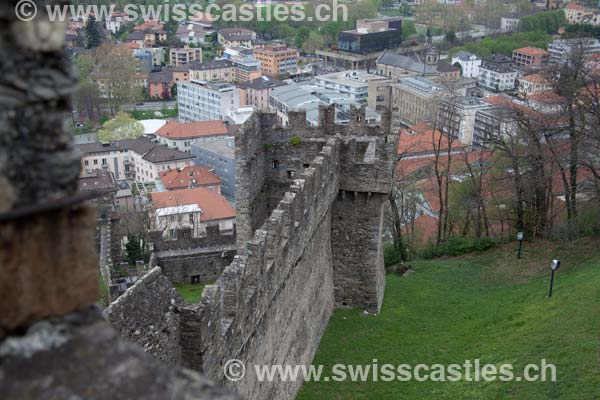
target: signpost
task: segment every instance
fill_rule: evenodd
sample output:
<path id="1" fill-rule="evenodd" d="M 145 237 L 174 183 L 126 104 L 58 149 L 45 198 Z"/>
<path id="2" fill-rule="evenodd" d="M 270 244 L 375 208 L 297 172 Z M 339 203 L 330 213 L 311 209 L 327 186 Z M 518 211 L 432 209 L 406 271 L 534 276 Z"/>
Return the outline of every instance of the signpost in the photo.
<path id="1" fill-rule="evenodd" d="M 552 260 L 551 269 L 551 276 L 549 292 L 548 297 L 550 298 L 552 295 L 553 286 L 554 278 L 555 271 L 560 267 L 561 261 L 558 259 L 554 259 Z"/>
<path id="2" fill-rule="evenodd" d="M 519 242 L 518 255 L 518 259 L 521 259 L 521 253 L 523 240 L 524 236 L 522 231 L 521 231 L 517 233 L 517 238 Z"/>

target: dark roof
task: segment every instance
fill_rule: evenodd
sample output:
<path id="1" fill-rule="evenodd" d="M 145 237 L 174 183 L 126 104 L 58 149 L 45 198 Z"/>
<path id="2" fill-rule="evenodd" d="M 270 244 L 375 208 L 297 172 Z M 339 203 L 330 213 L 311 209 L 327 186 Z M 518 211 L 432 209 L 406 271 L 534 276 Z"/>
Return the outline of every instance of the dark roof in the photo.
<path id="1" fill-rule="evenodd" d="M 101 143 L 97 142 L 93 143 L 80 144 L 76 145 L 82 154 L 100 153 L 123 150 L 128 150 L 133 151 L 143 156 L 142 158 L 150 162 L 156 163 L 193 158 L 196 158 L 191 155 L 175 149 L 171 149 L 163 145 L 158 144 L 144 137 L 107 143 Z"/>
<path id="2" fill-rule="evenodd" d="M 163 69 L 165 70 L 150 72 L 148 75 L 148 82 L 149 84 L 156 83 L 154 84 L 171 83 L 173 80 L 173 70 L 171 69 Z"/>
<path id="3" fill-rule="evenodd" d="M 286 83 L 282 81 L 274 79 L 271 79 L 267 77 L 260 77 L 255 79 L 238 84 L 239 89 L 251 89 L 260 90 L 282 86 L 286 86 Z"/>
<path id="4" fill-rule="evenodd" d="M 444 61 L 439 61 L 437 65 L 438 72 L 446 73 L 457 72 L 461 69 Z"/>
<path id="5" fill-rule="evenodd" d="M 391 52 L 386 52 L 379 57 L 377 61 L 379 63 L 386 65 L 403 68 L 403 69 L 414 72 L 434 74 L 438 71 L 434 66 L 428 65 L 416 60 L 411 57 L 403 55 L 399 55 Z"/>
<path id="6" fill-rule="evenodd" d="M 142 158 L 147 161 L 154 163 L 159 163 L 177 160 L 190 159 L 195 158 L 195 156 L 182 152 L 178 150 L 172 149 L 162 145 L 157 145 L 151 150 L 145 154 Z"/>
<path id="7" fill-rule="evenodd" d="M 252 40 L 255 35 L 253 31 L 243 28 L 226 28 L 218 31 L 218 34 L 222 36 L 227 40 L 241 40 L 243 41 Z"/>
<path id="8" fill-rule="evenodd" d="M 84 175 L 79 178 L 79 191 L 112 191 L 116 192 L 118 190 L 118 186 L 114 177 L 113 173 L 108 170 L 100 169 L 94 169 L 88 174 Z"/>
<path id="9" fill-rule="evenodd" d="M 188 64 L 190 70 L 208 70 L 222 68 L 230 68 L 234 66 L 234 63 L 228 60 L 210 60 L 212 61 L 205 62 L 198 64 Z"/>
<path id="10" fill-rule="evenodd" d="M 145 39 L 145 33 L 141 31 L 134 31 L 127 36 L 126 41 L 143 40 Z"/>

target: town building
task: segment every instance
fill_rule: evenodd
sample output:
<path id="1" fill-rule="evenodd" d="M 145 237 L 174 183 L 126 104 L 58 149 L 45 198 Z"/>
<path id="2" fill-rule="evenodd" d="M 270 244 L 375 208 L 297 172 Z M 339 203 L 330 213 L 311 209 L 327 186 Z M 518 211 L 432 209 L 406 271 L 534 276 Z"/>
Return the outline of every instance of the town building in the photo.
<path id="1" fill-rule="evenodd" d="M 526 98 L 532 95 L 541 93 L 546 92 L 552 89 L 553 85 L 547 78 L 542 75 L 538 74 L 532 74 L 519 78 L 518 96 L 522 98 Z"/>
<path id="2" fill-rule="evenodd" d="M 227 115 L 230 110 L 239 108 L 239 92 L 236 86 L 226 82 L 211 82 L 192 80 L 188 82 L 178 82 L 177 86 L 179 117 L 180 122 L 193 122 L 200 121 L 221 120 Z"/>
<path id="3" fill-rule="evenodd" d="M 110 31 L 114 36 L 120 31 L 121 27 L 126 21 L 127 14 L 115 11 L 106 16 L 105 22 L 105 26 L 106 30 Z"/>
<path id="4" fill-rule="evenodd" d="M 340 32 L 338 38 L 338 48 L 343 51 L 362 54 L 398 48 L 402 42 L 402 17 L 386 17 L 384 18 L 356 20 L 356 29 L 344 31 Z"/>
<path id="5" fill-rule="evenodd" d="M 286 85 L 286 83 L 282 81 L 264 76 L 238 84 L 240 99 L 240 107 L 252 106 L 255 110 L 267 111 L 269 108 L 269 95 L 274 88 Z"/>
<path id="6" fill-rule="evenodd" d="M 540 66 L 544 65 L 548 63 L 549 56 L 549 52 L 543 49 L 527 46 L 529 47 L 520 48 L 513 51 L 512 56 L 512 60 L 515 66 Z"/>
<path id="7" fill-rule="evenodd" d="M 581 55 L 588 56 L 595 54 L 600 53 L 600 40 L 593 38 L 574 38 L 572 39 L 561 39 L 555 40 L 548 45 L 549 59 L 549 63 L 554 64 L 560 64 L 571 63 Z"/>
<path id="8" fill-rule="evenodd" d="M 395 81 L 406 77 L 415 76 L 421 76 L 435 79 L 438 75 L 437 64 L 438 60 L 437 56 L 429 59 L 429 62 L 422 62 L 410 56 L 396 54 L 391 52 L 384 52 L 377 60 L 377 72 L 379 75 L 391 78 Z"/>
<path id="9" fill-rule="evenodd" d="M 193 48 L 185 47 L 183 48 L 171 48 L 169 52 L 170 66 L 180 66 L 190 64 L 194 62 L 202 63 L 202 48 Z"/>
<path id="10" fill-rule="evenodd" d="M 82 155 L 82 173 L 87 174 L 98 168 L 107 168 L 114 176 L 116 180 L 133 180 L 141 182 L 152 182 L 159 178 L 159 172 L 171 169 L 182 168 L 193 164 L 191 155 L 156 143 L 145 137 L 105 143 L 89 143 L 76 145 Z"/>
<path id="11" fill-rule="evenodd" d="M 235 201 L 235 141 L 234 137 L 222 137 L 215 140 L 193 143 L 191 153 L 196 157 L 195 160 L 196 165 L 208 166 L 212 169 L 214 174 L 221 180 L 221 192 L 229 201 Z"/>
<path id="12" fill-rule="evenodd" d="M 148 94 L 150 98 L 155 99 L 170 99 L 172 96 L 172 88 L 174 84 L 173 76 L 173 72 L 169 69 L 165 69 L 161 71 L 152 72 L 148 74 Z"/>
<path id="13" fill-rule="evenodd" d="M 501 25 L 500 29 L 502 33 L 514 32 L 518 32 L 521 27 L 521 18 L 531 15 L 535 13 L 535 11 L 525 11 L 523 12 L 515 12 L 505 16 L 501 17 Z"/>
<path id="14" fill-rule="evenodd" d="M 235 27 L 233 28 L 228 28 L 220 29 L 217 33 L 217 40 L 220 45 L 224 47 L 240 47 L 251 48 L 253 47 L 253 43 L 256 39 L 256 32 L 248 29 Z"/>
<path id="15" fill-rule="evenodd" d="M 196 188 L 171 191 L 151 193 L 152 203 L 152 208 L 149 212 L 151 224 L 151 231 L 161 231 L 163 239 L 177 239 L 179 231 L 185 230 L 191 232 L 191 238 L 198 238 L 206 236 L 206 228 L 210 226 L 218 226 L 221 233 L 233 232 L 236 213 L 225 197 L 213 191 L 203 188 Z"/>
<path id="16" fill-rule="evenodd" d="M 197 45 L 204 44 L 206 40 L 206 36 L 212 32 L 206 30 L 204 27 L 195 24 L 189 23 L 185 23 L 180 25 L 179 25 L 176 33 L 176 37 L 183 43 L 187 45 Z"/>
<path id="17" fill-rule="evenodd" d="M 94 205 L 100 216 L 106 216 L 108 213 L 116 210 L 115 196 L 119 189 L 113 173 L 107 168 L 97 168 L 83 172 L 79 179 L 79 192 L 94 192 L 96 194 L 93 200 Z"/>
<path id="18" fill-rule="evenodd" d="M 479 67 L 482 63 L 482 59 L 474 54 L 467 52 L 463 51 L 459 51 L 453 56 L 451 61 L 453 65 L 457 63 L 460 64 L 463 76 L 469 78 L 473 78 L 477 79 L 479 76 Z"/>
<path id="19" fill-rule="evenodd" d="M 381 76 L 368 73 L 367 71 L 361 70 L 350 70 L 315 76 L 315 82 L 316 86 L 348 96 L 348 98 L 358 103 L 366 104 L 368 97 L 368 88 L 370 80 L 380 80 L 385 78 Z"/>
<path id="20" fill-rule="evenodd" d="M 567 21 L 571 24 L 589 24 L 595 26 L 600 25 L 600 11 L 596 10 L 593 10 L 572 1 L 567 4 L 567 5 L 564 9 L 565 17 Z"/>
<path id="21" fill-rule="evenodd" d="M 282 74 L 286 74 L 297 73 L 299 56 L 298 50 L 289 47 L 285 45 L 266 45 L 261 48 L 254 49 L 254 58 L 260 62 L 263 73 L 272 76 L 276 76 Z"/>
<path id="22" fill-rule="evenodd" d="M 189 79 L 199 81 L 216 81 L 233 82 L 234 78 L 234 71 L 235 65 L 231 60 L 213 60 L 197 64 L 189 64 Z"/>
<path id="23" fill-rule="evenodd" d="M 517 78 L 517 72 L 508 64 L 504 64 L 485 60 L 479 68 L 480 74 L 479 73 L 478 83 L 486 88 L 498 91 L 515 90 L 515 82 Z"/>
<path id="24" fill-rule="evenodd" d="M 306 121 L 312 125 L 318 125 L 319 111 L 319 107 L 323 105 L 331 105 L 335 104 L 335 121 L 340 124 L 349 123 L 351 115 L 352 108 L 360 108 L 362 104 L 352 100 L 346 95 L 316 86 L 294 84 L 273 88 L 269 97 L 269 106 L 271 110 L 276 112 L 278 124 L 284 127 L 290 126 L 289 115 L 290 111 L 298 111 L 302 110 L 306 112 Z M 369 124 L 373 124 L 380 120 L 380 115 L 367 107 L 365 111 L 365 121 Z"/>
<path id="25" fill-rule="evenodd" d="M 438 84 L 430 80 L 420 76 L 409 77 L 401 78 L 398 82 L 392 85 L 392 112 L 399 118 L 401 125 L 408 126 L 424 123 L 433 122 L 435 118 L 440 99 L 444 92 L 443 88 Z"/>
<path id="26" fill-rule="evenodd" d="M 160 179 L 164 188 L 168 191 L 187 189 L 191 189 L 201 187 L 205 188 L 221 195 L 221 179 L 213 173 L 213 169 L 209 167 L 198 165 L 194 165 L 183 168 L 165 171 L 160 172 Z"/>
<path id="27" fill-rule="evenodd" d="M 189 154 L 191 151 L 191 145 L 199 142 L 215 140 L 220 138 L 229 134 L 228 130 L 224 123 L 220 120 L 210 120 L 206 121 L 182 123 L 182 122 L 169 121 L 156 131 L 156 137 L 159 143 L 163 144 Z"/>
<path id="28" fill-rule="evenodd" d="M 438 129 L 446 135 L 450 135 L 466 145 L 472 145 L 474 140 L 474 125 L 476 113 L 481 110 L 489 109 L 491 105 L 485 102 L 476 97 L 456 96 L 454 97 L 444 97 L 440 103 L 440 107 L 438 113 L 438 121 L 437 125 Z"/>

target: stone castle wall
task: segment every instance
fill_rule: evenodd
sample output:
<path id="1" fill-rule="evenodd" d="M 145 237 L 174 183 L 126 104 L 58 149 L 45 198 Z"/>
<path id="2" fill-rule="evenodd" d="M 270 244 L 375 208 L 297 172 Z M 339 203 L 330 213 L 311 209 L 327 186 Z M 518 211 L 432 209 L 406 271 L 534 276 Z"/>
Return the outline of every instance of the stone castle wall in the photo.
<path id="1" fill-rule="evenodd" d="M 138 344 L 161 360 L 171 364 L 179 363 L 181 358 L 178 308 L 182 306 L 184 301 L 161 271 L 160 267 L 155 267 L 139 280 L 121 296 L 114 301 L 104 312 L 106 319 L 114 326 L 118 328 L 122 335 L 134 343 Z"/>

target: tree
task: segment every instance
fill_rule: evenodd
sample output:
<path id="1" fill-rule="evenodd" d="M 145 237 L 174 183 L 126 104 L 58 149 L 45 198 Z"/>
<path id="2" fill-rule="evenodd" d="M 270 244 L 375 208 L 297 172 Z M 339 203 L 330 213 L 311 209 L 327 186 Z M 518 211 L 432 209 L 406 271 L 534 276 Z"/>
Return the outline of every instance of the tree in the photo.
<path id="1" fill-rule="evenodd" d="M 123 46 L 112 44 L 104 44 L 96 49 L 96 69 L 94 73 L 94 78 L 103 88 L 103 94 L 113 116 L 119 109 L 121 105 L 133 103 L 141 98 L 142 89 L 137 80 L 137 72 L 138 62 L 129 50 Z"/>
<path id="2" fill-rule="evenodd" d="M 457 38 L 455 32 L 453 31 L 448 31 L 445 36 L 445 40 L 450 43 L 454 44 L 455 43 Z"/>
<path id="3" fill-rule="evenodd" d="M 102 101 L 100 92 L 96 84 L 87 79 L 81 82 L 73 98 L 76 109 L 81 113 L 85 114 L 89 120 L 98 121 L 101 114 Z"/>
<path id="4" fill-rule="evenodd" d="M 319 33 L 312 31 L 302 45 L 302 50 L 308 53 L 315 53 L 315 51 L 324 47 L 324 39 Z"/>
<path id="5" fill-rule="evenodd" d="M 144 260 L 143 250 L 140 244 L 140 238 L 134 235 L 128 238 L 129 239 L 125 247 L 127 255 L 127 259 L 130 265 L 135 265 L 138 260 Z"/>
<path id="6" fill-rule="evenodd" d="M 296 35 L 294 40 L 295 46 L 299 49 L 301 49 L 304 43 L 304 42 L 309 36 L 311 32 L 310 28 L 306 26 L 302 26 L 297 30 Z"/>
<path id="7" fill-rule="evenodd" d="M 89 49 L 96 48 L 102 44 L 102 31 L 99 25 L 94 16 L 91 16 L 88 21 L 86 28 L 87 45 L 85 46 Z"/>
<path id="8" fill-rule="evenodd" d="M 102 142 L 111 142 L 121 140 L 138 138 L 143 135 L 144 131 L 143 125 L 133 118 L 128 114 L 123 112 L 118 112 L 115 118 L 104 123 L 102 128 L 98 133 L 98 140 Z"/>

